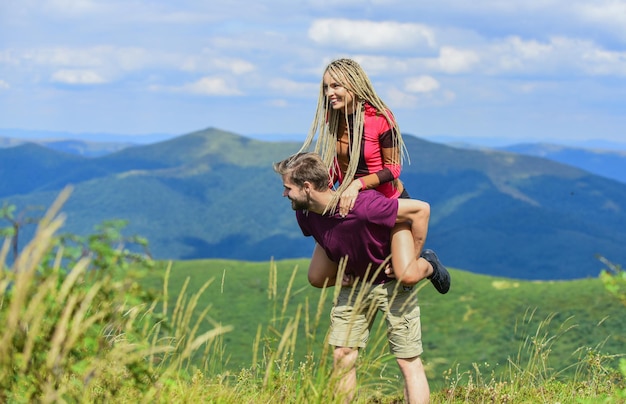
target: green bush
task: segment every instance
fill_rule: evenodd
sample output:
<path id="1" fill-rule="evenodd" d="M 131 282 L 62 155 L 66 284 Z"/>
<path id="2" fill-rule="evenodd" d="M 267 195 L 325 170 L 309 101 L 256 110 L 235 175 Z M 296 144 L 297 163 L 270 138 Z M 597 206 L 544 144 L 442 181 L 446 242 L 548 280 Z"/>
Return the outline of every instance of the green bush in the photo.
<path id="1" fill-rule="evenodd" d="M 226 328 L 215 329 L 196 337 L 192 326 L 187 321 L 190 312 L 197 308 L 192 303 L 197 296 L 176 306 L 173 316 L 167 312 L 166 304 L 159 313 L 155 309 L 161 300 L 144 291 L 137 281 L 141 272 L 149 269 L 152 264 L 148 255 L 130 252 L 126 247 L 128 241 L 146 247 L 145 241 L 137 238 L 125 239 L 121 233 L 123 222 L 111 222 L 99 227 L 96 233 L 86 238 L 55 235 L 65 220 L 58 210 L 70 192 L 66 191 L 40 221 L 33 240 L 20 252 L 9 268 L 6 264 L 10 241 L 6 240 L 0 252 L 0 321 L 3 325 L 0 335 L 0 402 L 30 402 L 136 400 L 157 396 L 167 385 L 176 381 L 194 351 L 200 346 L 217 338 Z"/>
<path id="2" fill-rule="evenodd" d="M 606 269 L 602 270 L 600 277 L 607 291 L 622 303 L 626 308 L 626 272 L 620 265 L 614 264 L 605 258 L 600 256 L 600 260 L 606 265 Z M 626 381 L 626 359 L 620 359 L 620 367 L 621 373 Z M 621 396 L 626 402 L 626 388 L 621 391 Z"/>

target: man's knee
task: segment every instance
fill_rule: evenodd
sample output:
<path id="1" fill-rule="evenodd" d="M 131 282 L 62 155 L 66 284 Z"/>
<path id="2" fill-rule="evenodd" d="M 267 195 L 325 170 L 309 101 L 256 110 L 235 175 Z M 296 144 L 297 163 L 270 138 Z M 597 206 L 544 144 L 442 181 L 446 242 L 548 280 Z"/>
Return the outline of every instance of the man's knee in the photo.
<path id="1" fill-rule="evenodd" d="M 399 366 L 403 371 L 415 371 L 424 372 L 423 364 L 420 356 L 416 356 L 411 358 L 396 358 Z"/>
<path id="2" fill-rule="evenodd" d="M 346 365 L 350 364 L 351 362 L 355 362 L 358 355 L 358 348 L 339 347 L 335 347 L 333 354 L 334 364 L 339 364 L 340 363 Z"/>

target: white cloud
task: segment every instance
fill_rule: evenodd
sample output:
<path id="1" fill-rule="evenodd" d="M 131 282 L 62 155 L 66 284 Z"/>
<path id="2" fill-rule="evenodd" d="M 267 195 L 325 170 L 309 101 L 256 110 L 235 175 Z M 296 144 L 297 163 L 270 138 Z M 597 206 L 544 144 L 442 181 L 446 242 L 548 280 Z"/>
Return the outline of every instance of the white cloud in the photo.
<path id="1" fill-rule="evenodd" d="M 626 76 L 626 51 L 613 51 L 601 48 L 591 41 L 565 38 L 553 38 L 552 42 L 560 60 L 564 62 L 563 64 L 570 64 L 579 67 L 581 73 L 595 75 Z"/>
<path id="2" fill-rule="evenodd" d="M 241 75 L 250 73 L 256 70 L 256 66 L 252 63 L 244 59 L 238 58 L 225 57 L 213 51 L 204 50 L 203 55 L 197 56 L 193 55 L 186 57 L 180 65 L 182 70 L 189 71 L 198 71 L 202 72 L 221 71 L 228 72 L 237 75 Z"/>
<path id="3" fill-rule="evenodd" d="M 59 67 L 74 69 L 89 68 L 107 72 L 111 76 L 117 76 L 127 72 L 140 71 L 146 69 L 162 69 L 192 72 L 210 72 L 223 71 L 238 75 L 250 73 L 256 69 L 254 64 L 246 60 L 239 58 L 222 57 L 218 55 L 189 55 L 158 50 L 153 50 L 137 47 L 121 47 L 105 45 L 77 48 L 61 47 L 41 48 L 9 53 L 5 52 L 4 56 L 0 55 L 0 63 L 4 58 L 8 62 L 17 60 L 21 65 L 28 65 L 35 64 L 40 66 Z"/>
<path id="4" fill-rule="evenodd" d="M 393 109 L 409 108 L 413 108 L 417 105 L 418 99 L 417 95 L 407 93 L 396 88 L 391 88 L 385 92 L 386 103 Z"/>
<path id="5" fill-rule="evenodd" d="M 493 74 L 504 74 L 511 72 L 526 74 L 538 74 L 542 76 L 563 75 L 603 75 L 626 76 L 626 52 L 606 50 L 589 40 L 563 37 L 553 37 L 544 43 L 534 40 L 524 40 L 515 36 L 496 42 L 485 50 L 486 55 L 484 60 L 490 64 L 485 66 L 485 70 Z"/>
<path id="6" fill-rule="evenodd" d="M 0 64 L 4 63 L 28 70 L 52 70 L 55 81 L 71 82 L 70 76 L 81 77 L 86 81 L 90 79 L 96 80 L 95 75 L 99 76 L 102 81 L 111 81 L 130 73 L 148 70 L 158 70 L 188 72 L 209 72 L 224 71 L 238 75 L 246 74 L 255 70 L 255 66 L 251 63 L 241 59 L 197 56 L 193 55 L 187 57 L 183 54 L 172 53 L 135 47 L 120 47 L 104 45 L 80 48 L 60 47 L 41 48 L 21 50 L 6 50 L 0 53 Z M 93 72 L 85 75 L 86 71 Z"/>
<path id="7" fill-rule="evenodd" d="M 255 70 L 255 66 L 250 62 L 238 59 L 227 59 L 225 60 L 221 60 L 216 63 L 216 67 L 229 71 L 237 75 L 246 74 L 251 72 Z"/>
<path id="8" fill-rule="evenodd" d="M 443 90 L 440 83 L 431 76 L 424 75 L 417 77 L 411 77 L 405 80 L 403 90 L 392 86 L 389 90 L 384 87 L 386 102 L 394 109 L 405 109 L 420 108 L 426 106 L 440 106 L 452 103 L 456 98 L 456 94 L 450 90 Z"/>
<path id="9" fill-rule="evenodd" d="M 581 21 L 588 21 L 594 23 L 600 29 L 608 29 L 618 35 L 622 40 L 626 40 L 626 30 L 623 28 L 626 27 L 626 2 L 619 0 L 606 0 L 591 2 L 586 1 L 571 5 L 573 9 Z"/>
<path id="10" fill-rule="evenodd" d="M 24 66 L 36 65 L 41 66 L 73 68 L 108 68 L 112 70 L 130 71 L 141 69 L 149 65 L 154 65 L 163 62 L 164 55 L 158 52 L 154 53 L 145 49 L 130 47 L 100 46 L 78 48 L 60 47 L 39 48 L 12 52 L 12 58 Z"/>
<path id="11" fill-rule="evenodd" d="M 539 64 L 546 65 L 548 60 L 553 52 L 553 47 L 549 44 L 542 44 L 534 40 L 524 40 L 519 37 L 515 36 L 502 40 L 496 41 L 485 50 L 488 54 L 485 59 L 489 64 L 485 69 L 493 73 L 515 71 L 522 72 L 528 69 L 533 69 L 539 66 Z"/>
<path id="12" fill-rule="evenodd" d="M 547 86 L 546 84 L 539 82 L 532 81 L 528 82 L 524 82 L 512 87 L 521 93 L 524 94 L 531 94 L 537 91 L 539 91 Z"/>
<path id="13" fill-rule="evenodd" d="M 311 83 L 299 82 L 292 80 L 284 79 L 276 79 L 270 80 L 269 84 L 269 88 L 274 91 L 278 93 L 289 95 L 291 97 L 298 97 L 302 96 L 309 97 L 313 95 L 316 95 L 319 90 L 319 83 Z"/>
<path id="14" fill-rule="evenodd" d="M 429 91 L 420 92 L 408 89 L 403 90 L 393 87 L 385 91 L 385 100 L 392 110 L 408 110 L 430 106 L 441 106 L 450 104 L 456 100 L 456 95 L 453 91 L 447 90 L 441 91 Z"/>
<path id="15" fill-rule="evenodd" d="M 431 76 L 425 75 L 415 77 L 410 77 L 405 80 L 405 87 L 406 91 L 413 93 L 427 93 L 435 91 L 440 88 L 440 84 L 436 79 Z"/>
<path id="16" fill-rule="evenodd" d="M 51 8 L 62 11 L 79 11 L 92 10 L 96 8 L 97 4 L 94 0 L 48 0 L 43 3 Z"/>
<path id="17" fill-rule="evenodd" d="M 63 16 L 70 17 L 83 16 L 87 14 L 94 14 L 111 8 L 114 5 L 100 1 L 100 2 L 93 0 L 20 0 L 20 9 L 29 13 L 41 13 L 50 16 Z"/>
<path id="18" fill-rule="evenodd" d="M 623 122 L 624 80 L 626 76 L 626 0 L 489 0 L 463 1 L 348 0 L 338 3 L 327 0 L 270 0 L 263 2 L 236 0 L 225 2 L 118 0 L 0 0 L 0 94 L 18 90 L 21 97 L 0 97 L 0 121 L 20 126 L 15 111 L 23 111 L 25 125 L 81 125 L 89 131 L 100 118 L 95 111 L 107 108 L 119 117 L 132 115 L 132 119 L 110 119 L 103 125 L 122 132 L 136 118 L 136 124 L 159 128 L 179 126 L 183 115 L 188 124 L 210 105 L 215 114 L 201 119 L 222 119 L 236 130 L 252 125 L 256 128 L 267 125 L 262 131 L 299 131 L 303 120 L 294 118 L 305 102 L 315 102 L 324 65 L 335 57 L 352 57 L 361 64 L 386 102 L 409 116 L 418 116 L 409 108 L 437 107 L 428 110 L 432 131 L 455 131 L 450 120 L 434 118 L 444 106 L 454 101 L 457 112 L 467 105 L 476 110 L 505 106 L 511 109 L 513 117 L 539 105 L 547 111 L 559 109 L 566 115 L 579 115 L 585 104 L 593 104 L 589 114 L 616 134 L 620 129 L 610 129 L 609 122 Z M 49 91 L 45 81 L 79 86 L 118 82 L 114 89 L 102 84 L 88 96 L 102 108 L 93 108 L 93 115 L 46 121 L 52 102 L 64 111 L 73 110 L 65 104 L 80 103 L 85 92 Z M 230 118 L 231 112 L 244 106 L 258 112 L 254 123 Z M 267 106 L 290 107 L 291 122 L 268 117 L 276 112 Z M 153 109 L 175 111 L 147 120 L 137 119 Z M 619 117 L 613 120 L 596 115 L 601 100 L 603 114 Z M 583 132 L 584 128 L 563 126 L 562 132 Z M 471 131 L 471 124 L 463 124 L 458 131 Z M 182 93 L 202 95 L 181 100 Z M 144 94 L 147 86 L 161 94 Z M 496 122 L 502 117 L 498 114 L 487 115 Z M 581 110 L 562 106 L 568 101 Z"/>
<path id="19" fill-rule="evenodd" d="M 281 108 L 285 108 L 289 106 L 289 102 L 287 100 L 283 99 L 274 99 L 267 102 L 266 105 L 273 107 Z"/>
<path id="20" fill-rule="evenodd" d="M 177 88 L 174 90 L 198 95 L 219 96 L 227 96 L 242 95 L 242 92 L 235 86 L 228 83 L 223 77 L 203 77 L 197 81 Z"/>
<path id="21" fill-rule="evenodd" d="M 523 59 L 536 59 L 546 57 L 553 50 L 553 46 L 550 44 L 543 44 L 537 41 L 533 40 L 525 41 L 517 37 L 510 37 L 507 41 L 512 48 L 513 52 Z"/>
<path id="22" fill-rule="evenodd" d="M 315 42 L 322 45 L 354 50 L 385 51 L 390 49 L 395 50 L 401 49 L 414 51 L 416 47 L 424 47 L 431 48 L 435 46 L 435 39 L 434 32 L 425 25 L 413 23 L 403 23 L 392 21 L 384 21 L 380 22 L 364 20 L 334 19 L 319 19 L 312 22 L 308 31 L 309 38 Z"/>
<path id="23" fill-rule="evenodd" d="M 67 70 L 65 69 L 54 72 L 51 78 L 53 82 L 76 85 L 82 85 L 101 84 L 106 83 L 106 80 L 96 72 L 89 70 Z"/>
<path id="24" fill-rule="evenodd" d="M 0 65 L 4 64 L 5 65 L 13 65 L 13 67 L 17 66 L 19 63 L 19 57 L 16 55 L 14 51 L 7 49 L 5 50 L 0 50 Z"/>
<path id="25" fill-rule="evenodd" d="M 371 78 L 377 76 L 385 77 L 393 74 L 405 73 L 410 70 L 411 58 L 400 58 L 383 56 L 369 55 L 357 55 L 352 58 L 359 63 Z"/>
<path id="26" fill-rule="evenodd" d="M 470 70 L 475 65 L 479 62 L 480 58 L 476 52 L 472 50 L 462 50 L 449 46 L 445 46 L 441 48 L 439 57 L 437 63 L 442 71 L 450 73 L 459 73 Z"/>

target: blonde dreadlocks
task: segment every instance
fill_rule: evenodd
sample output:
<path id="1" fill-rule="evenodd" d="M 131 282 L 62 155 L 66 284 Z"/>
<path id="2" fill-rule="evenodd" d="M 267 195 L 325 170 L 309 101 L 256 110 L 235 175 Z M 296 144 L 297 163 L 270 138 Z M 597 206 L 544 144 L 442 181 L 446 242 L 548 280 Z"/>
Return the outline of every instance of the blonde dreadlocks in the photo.
<path id="1" fill-rule="evenodd" d="M 300 152 L 307 150 L 311 145 L 317 133 L 317 141 L 315 145 L 315 150 L 321 157 L 333 178 L 339 168 L 334 163 L 337 153 L 337 141 L 341 135 L 338 131 L 340 126 L 340 119 L 344 119 L 350 141 L 350 149 L 349 164 L 341 184 L 326 209 L 334 212 L 341 194 L 352 182 L 357 169 L 363 136 L 365 112 L 365 102 L 369 103 L 380 114 L 384 116 L 394 133 L 393 140 L 395 149 L 399 151 L 395 157 L 394 163 L 401 164 L 404 156 L 408 156 L 398 125 L 393 119 L 387 106 L 376 93 L 367 75 L 358 63 L 351 59 L 342 58 L 332 61 L 326 68 L 323 75 L 329 73 L 333 79 L 354 95 L 353 122 L 353 133 L 350 133 L 349 116 L 346 105 L 342 113 L 331 108 L 329 99 L 325 96 L 324 82 L 322 78 L 315 116 L 308 134 Z"/>

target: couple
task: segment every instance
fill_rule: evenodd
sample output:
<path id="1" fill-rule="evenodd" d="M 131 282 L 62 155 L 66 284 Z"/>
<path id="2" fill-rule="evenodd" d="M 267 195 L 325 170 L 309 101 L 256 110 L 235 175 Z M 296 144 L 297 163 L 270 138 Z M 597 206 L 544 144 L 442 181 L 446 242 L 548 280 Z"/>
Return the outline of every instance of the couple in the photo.
<path id="1" fill-rule="evenodd" d="M 411 223 L 411 229 L 427 229 L 430 211 L 427 202 L 403 198 L 389 198 L 375 190 L 361 190 L 355 198 L 346 214 L 340 212 L 337 192 L 328 186 L 331 181 L 327 166 L 317 153 L 302 152 L 274 164 L 274 169 L 282 178 L 284 196 L 289 198 L 304 236 L 314 236 L 317 243 L 314 256 L 318 262 L 309 268 L 309 272 L 318 270 L 320 261 L 328 268 L 345 267 L 343 279 L 337 280 L 337 272 L 326 271 L 328 285 L 342 284 L 347 287 L 342 288 L 331 312 L 331 328 L 328 342 L 335 347 L 333 354 L 334 371 L 339 379 L 337 393 L 348 400 L 353 399 L 356 389 L 356 362 L 359 349 L 366 346 L 371 324 L 377 308 L 384 313 L 388 328 L 389 346 L 397 361 L 405 381 L 405 396 L 408 403 L 428 403 L 430 394 L 428 384 L 420 356 L 422 352 L 420 317 L 417 299 L 411 290 L 412 285 L 423 278 L 429 278 L 439 293 L 447 293 L 450 286 L 450 276 L 433 251 L 425 250 L 412 260 L 425 262 L 427 269 L 417 277 L 406 270 L 386 269 L 392 250 L 391 243 L 396 223 Z M 424 241 L 426 234 L 414 236 Z"/>

